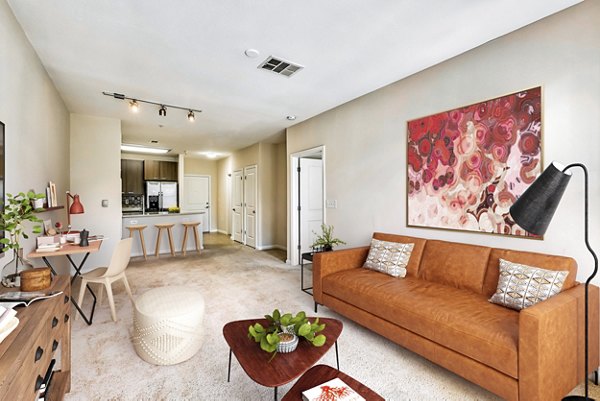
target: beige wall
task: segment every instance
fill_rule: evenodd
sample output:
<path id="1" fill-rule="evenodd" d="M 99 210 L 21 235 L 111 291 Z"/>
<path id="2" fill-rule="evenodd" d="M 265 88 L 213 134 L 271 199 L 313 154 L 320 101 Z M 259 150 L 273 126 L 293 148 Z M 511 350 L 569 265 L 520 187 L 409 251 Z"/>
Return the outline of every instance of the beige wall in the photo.
<path id="1" fill-rule="evenodd" d="M 600 245 L 600 161 L 600 51 L 598 43 L 600 36 L 600 1 L 586 1 L 576 6 L 419 73 L 350 102 L 290 128 L 287 136 L 288 154 L 326 144 L 326 198 L 338 201 L 337 209 L 326 209 L 327 223 L 335 226 L 337 236 L 352 246 L 367 244 L 374 230 L 507 248 L 571 255 L 579 261 L 579 280 L 590 274 L 592 260 L 583 243 L 583 181 L 581 172 L 576 170 L 544 241 L 527 240 L 501 236 L 411 228 L 406 228 L 406 121 L 538 85 L 543 85 L 544 164 L 548 165 L 550 161 L 581 162 L 589 166 L 591 207 L 590 214 L 591 242 L 598 250 Z"/>
<path id="2" fill-rule="evenodd" d="M 0 120 L 5 124 L 6 178 L 6 192 L 14 194 L 31 189 L 37 192 L 44 192 L 49 180 L 56 182 L 58 194 L 64 194 L 69 185 L 69 114 L 64 103 L 5 1 L 0 1 Z M 65 222 L 65 210 L 42 213 L 39 218 Z M 31 238 L 23 243 L 26 254 L 35 247 L 35 240 Z M 6 255 L 0 259 L 1 267 L 12 259 L 12 255 Z M 59 196 L 60 205 L 64 203 L 63 197 Z"/>
<path id="3" fill-rule="evenodd" d="M 86 264 L 86 270 L 100 266 L 107 266 L 117 243 L 121 238 L 121 198 L 120 165 L 121 122 L 117 119 L 87 116 L 78 114 L 71 114 L 71 136 L 70 159 L 71 167 L 70 188 L 71 192 L 79 194 L 85 209 L 85 214 L 72 216 L 72 225 L 74 229 L 86 229 L 92 234 L 102 234 L 107 237 L 98 253 L 91 254 Z M 108 200 L 108 207 L 102 207 L 101 200 Z"/>
<path id="4" fill-rule="evenodd" d="M 286 168 L 287 164 L 286 143 L 280 143 L 275 145 L 275 158 L 274 167 L 276 184 L 275 203 L 274 210 L 276 214 L 276 220 L 274 244 L 283 249 L 287 248 L 287 186 L 287 173 Z"/>
<path id="5" fill-rule="evenodd" d="M 211 206 L 210 210 L 211 224 L 210 231 L 216 231 L 218 226 L 218 206 L 219 180 L 217 164 L 217 160 L 210 160 L 186 157 L 184 161 L 184 175 L 205 175 L 210 176 L 211 184 L 211 200 L 210 198 Z"/>

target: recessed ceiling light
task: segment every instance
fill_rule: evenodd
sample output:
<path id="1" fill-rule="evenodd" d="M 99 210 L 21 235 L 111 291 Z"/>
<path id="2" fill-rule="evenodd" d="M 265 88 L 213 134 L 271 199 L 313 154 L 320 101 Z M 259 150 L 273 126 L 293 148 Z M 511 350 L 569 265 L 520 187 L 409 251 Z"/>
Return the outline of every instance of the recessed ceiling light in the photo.
<path id="1" fill-rule="evenodd" d="M 294 115 L 290 115 L 286 116 L 286 119 L 290 121 L 292 121 L 296 120 L 297 117 Z"/>
<path id="2" fill-rule="evenodd" d="M 121 144 L 121 150 L 123 151 L 132 152 L 145 153 L 160 154 L 164 154 L 169 153 L 170 149 L 147 147 L 142 145 L 126 144 Z"/>
<path id="3" fill-rule="evenodd" d="M 250 58 L 254 58 L 258 57 L 260 53 L 258 50 L 254 49 L 248 49 L 245 51 L 245 55 Z"/>

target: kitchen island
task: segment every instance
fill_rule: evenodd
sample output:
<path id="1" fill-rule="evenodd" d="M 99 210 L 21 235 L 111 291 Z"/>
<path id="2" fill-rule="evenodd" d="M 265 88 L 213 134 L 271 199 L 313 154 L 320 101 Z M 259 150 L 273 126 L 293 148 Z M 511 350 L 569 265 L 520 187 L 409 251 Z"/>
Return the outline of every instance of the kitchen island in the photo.
<path id="1" fill-rule="evenodd" d="M 122 238 L 129 238 L 129 230 L 125 227 L 137 225 L 145 225 L 148 227 L 143 231 L 145 242 L 146 251 L 148 256 L 154 255 L 158 229 L 153 225 L 170 223 L 174 225 L 172 229 L 175 252 L 179 253 L 181 250 L 184 229 L 181 223 L 194 222 L 202 222 L 204 217 L 204 212 L 188 212 L 172 213 L 161 212 L 157 213 L 144 213 L 123 215 L 122 222 Z M 138 235 L 134 231 L 134 239 L 132 245 L 131 256 L 143 256 L 143 254 Z M 169 254 L 170 252 L 168 237 L 165 231 L 162 235 L 159 250 L 159 254 Z M 186 246 L 186 251 L 195 251 L 195 245 L 193 233 L 188 229 L 188 238 Z M 201 224 L 198 228 L 200 237 L 199 238 L 201 249 L 204 249 L 203 236 L 204 229 Z"/>

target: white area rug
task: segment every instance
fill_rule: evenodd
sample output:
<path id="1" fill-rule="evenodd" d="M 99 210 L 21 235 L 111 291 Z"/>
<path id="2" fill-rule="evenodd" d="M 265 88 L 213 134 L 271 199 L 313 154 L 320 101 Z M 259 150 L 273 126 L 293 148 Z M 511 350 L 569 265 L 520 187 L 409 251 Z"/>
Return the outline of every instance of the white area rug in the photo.
<path id="1" fill-rule="evenodd" d="M 73 322 L 72 339 L 72 387 L 66 401 L 93 400 L 273 400 L 273 389 L 260 386 L 248 378 L 234 357 L 232 362 L 231 383 L 227 382 L 228 347 L 222 335 L 224 323 L 235 320 L 258 318 L 276 308 L 293 312 L 303 310 L 314 316 L 312 297 L 300 291 L 300 273 L 298 268 L 291 268 L 283 263 L 279 252 L 260 252 L 231 242 L 223 235 L 206 235 L 205 249 L 200 256 L 189 252 L 187 257 L 174 257 L 132 261 L 127 272 L 135 297 L 151 288 L 170 285 L 186 285 L 199 288 L 206 299 L 204 343 L 198 354 L 182 364 L 164 367 L 151 365 L 141 360 L 135 352 L 130 339 L 132 332 L 132 307 L 121 285 L 115 285 L 115 299 L 119 321 L 112 323 L 107 303 L 97 307 L 93 325 L 88 327 L 80 318 Z M 325 307 L 320 307 L 318 315 L 337 318 L 343 321 L 344 329 L 339 341 L 340 369 L 365 384 L 390 401 L 464 401 L 468 400 L 497 401 L 498 397 L 372 332 L 334 313 Z M 335 350 L 331 349 L 320 362 L 335 367 Z M 280 399 L 293 383 L 279 388 Z M 91 299 L 87 294 L 84 310 L 89 310 Z M 594 392 L 598 395 L 598 388 L 592 385 Z"/>

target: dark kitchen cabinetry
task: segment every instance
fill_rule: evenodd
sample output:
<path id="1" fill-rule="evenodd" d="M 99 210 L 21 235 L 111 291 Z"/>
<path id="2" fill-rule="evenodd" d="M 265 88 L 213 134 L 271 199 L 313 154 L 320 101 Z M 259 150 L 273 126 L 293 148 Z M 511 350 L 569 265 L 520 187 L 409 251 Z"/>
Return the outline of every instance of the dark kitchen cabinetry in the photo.
<path id="1" fill-rule="evenodd" d="M 155 180 L 168 181 L 177 181 L 178 177 L 178 163 L 176 162 L 153 160 L 144 160 L 144 179 L 147 181 Z"/>
<path id="2" fill-rule="evenodd" d="M 121 169 L 122 191 L 123 193 L 144 194 L 144 161 L 139 160 L 121 159 Z"/>

